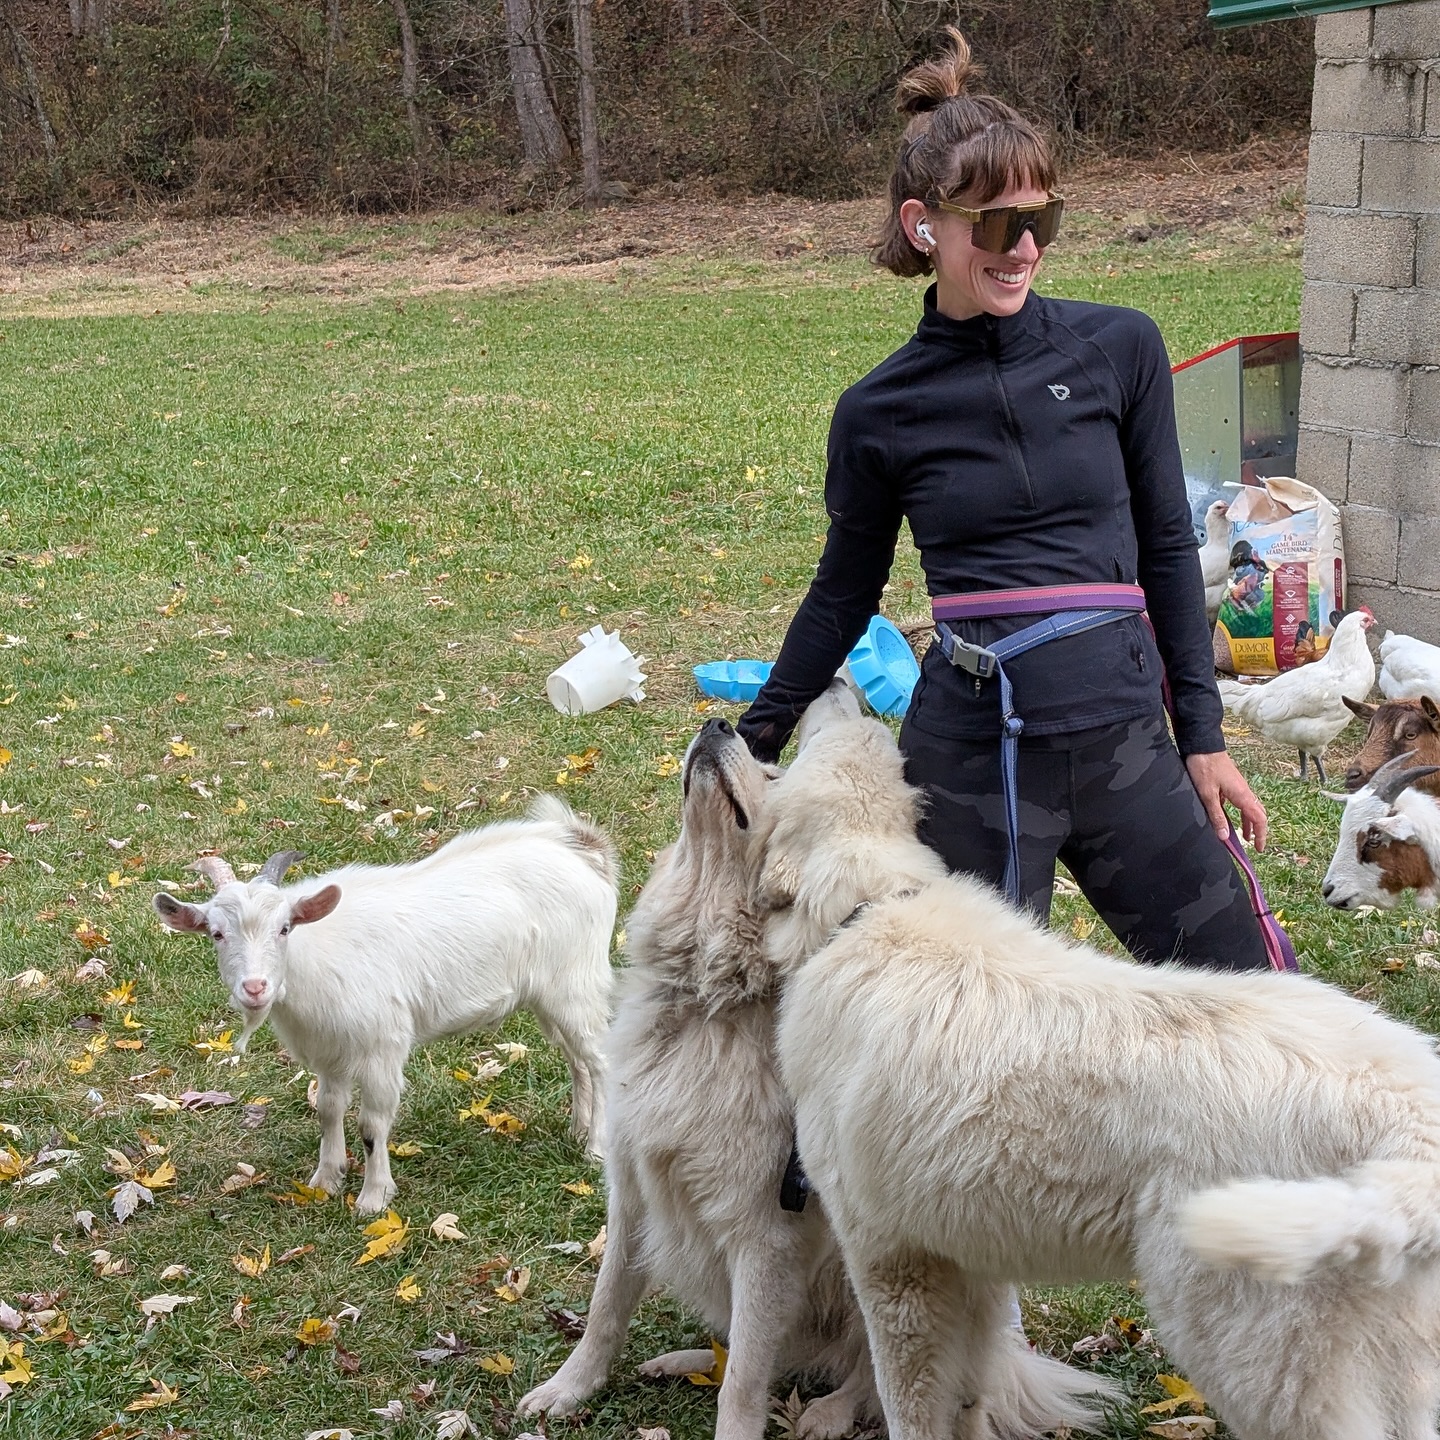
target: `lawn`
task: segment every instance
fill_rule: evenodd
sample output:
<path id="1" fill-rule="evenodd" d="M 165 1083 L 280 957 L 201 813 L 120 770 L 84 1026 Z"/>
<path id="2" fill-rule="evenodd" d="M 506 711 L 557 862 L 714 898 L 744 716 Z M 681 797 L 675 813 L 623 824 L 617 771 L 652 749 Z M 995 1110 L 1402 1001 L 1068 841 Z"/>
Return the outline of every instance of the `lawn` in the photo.
<path id="1" fill-rule="evenodd" d="M 550 1311 L 585 1310 L 604 1210 L 602 1179 L 566 1134 L 564 1069 L 526 1020 L 417 1054 L 395 1137 L 403 1247 L 358 1267 L 368 1237 L 342 1204 L 293 1204 L 319 1142 L 301 1074 L 263 1031 L 242 1061 L 227 1049 L 233 1027 L 207 944 L 161 932 L 148 903 L 162 881 L 188 892 L 201 848 L 253 866 L 281 847 L 306 850 L 309 872 L 346 860 L 412 858 L 464 826 L 519 814 L 533 793 L 558 788 L 607 827 L 622 851 L 626 906 L 679 819 L 675 762 L 704 712 L 688 671 L 698 660 L 773 653 L 819 553 L 824 432 L 835 396 L 913 328 L 919 290 L 840 259 L 816 264 L 678 263 L 484 293 L 367 302 L 255 297 L 217 283 L 211 311 L 37 319 L 12 307 L 0 322 L 0 799 L 1 1075 L 10 1159 L 0 1158 L 0 1301 L 52 1313 L 22 1342 L 31 1377 L 0 1406 L 0 1435 L 83 1437 L 184 1431 L 209 1437 L 294 1437 L 340 1425 L 359 1435 L 434 1436 L 440 1412 L 464 1409 L 483 1436 L 511 1434 L 511 1404 L 567 1350 Z M 1328 913 L 1317 898 L 1335 824 L 1332 803 L 1288 780 L 1289 758 L 1241 739 L 1240 757 L 1274 813 L 1274 845 L 1260 867 L 1307 966 L 1423 1024 L 1434 1023 L 1433 980 L 1409 958 L 1436 940 L 1411 910 L 1359 918 Z M 1096 246 L 1058 261 L 1046 282 L 1052 292 L 1139 305 L 1157 316 L 1177 357 L 1234 334 L 1294 326 L 1300 282 L 1293 256 L 1163 249 L 1146 260 Z M 648 661 L 648 699 L 577 719 L 545 703 L 543 678 L 595 623 L 614 629 Z M 587 1433 L 611 1438 L 662 1424 L 678 1440 L 712 1433 L 712 1389 L 639 1383 L 626 1369 L 591 1408 Z M 1028 1296 L 1031 1333 L 1055 1350 L 1144 1311 L 1123 1289 Z M 1102 1363 L 1130 1379 L 1136 1406 L 1115 1418 L 1113 1436 L 1143 1434 L 1161 1357 L 1125 1339 Z M 626 1364 L 703 1336 L 675 1304 L 656 1296 L 637 1319 Z M 912 554 L 902 557 L 885 604 L 902 621 L 925 613 Z M 119 1223 L 107 1193 L 135 1171 L 155 1178 L 154 1203 Z M 526 1127 L 513 1137 L 459 1113 L 487 1096 Z M 155 1109 L 187 1092 L 224 1091 L 235 1103 L 193 1110 Z M 188 1298 L 150 1326 L 139 1302 L 159 1293 Z M 1062 897 L 1055 922 L 1087 933 L 1084 907 Z M 462 1240 L 430 1233 L 441 1212 L 455 1213 Z M 397 1400 L 400 1420 L 370 1413 Z"/>

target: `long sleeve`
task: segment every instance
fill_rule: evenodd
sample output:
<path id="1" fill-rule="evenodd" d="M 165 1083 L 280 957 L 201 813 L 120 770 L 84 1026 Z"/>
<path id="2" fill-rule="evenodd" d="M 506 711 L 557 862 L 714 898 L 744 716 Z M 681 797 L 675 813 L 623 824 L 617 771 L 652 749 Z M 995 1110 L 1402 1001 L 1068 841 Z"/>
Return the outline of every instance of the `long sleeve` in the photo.
<path id="1" fill-rule="evenodd" d="M 1138 543 L 1137 577 L 1146 594 L 1147 606 L 1170 687 L 1177 745 L 1182 755 L 1224 751 L 1223 709 L 1214 679 L 1211 639 L 1205 617 L 1204 589 L 1176 429 L 1173 384 L 1167 355 L 1158 328 L 1147 319 L 1132 375 L 1134 387 L 1120 425 L 1120 440 L 1130 487 L 1132 516 Z"/>
<path id="2" fill-rule="evenodd" d="M 899 501 L 887 471 L 883 438 L 871 432 L 847 394 L 837 406 L 828 441 L 825 501 L 830 523 L 818 570 L 790 625 L 771 676 L 737 725 L 739 732 L 758 759 L 775 761 L 807 706 L 823 692 L 876 611 L 891 568 L 902 516 Z"/>

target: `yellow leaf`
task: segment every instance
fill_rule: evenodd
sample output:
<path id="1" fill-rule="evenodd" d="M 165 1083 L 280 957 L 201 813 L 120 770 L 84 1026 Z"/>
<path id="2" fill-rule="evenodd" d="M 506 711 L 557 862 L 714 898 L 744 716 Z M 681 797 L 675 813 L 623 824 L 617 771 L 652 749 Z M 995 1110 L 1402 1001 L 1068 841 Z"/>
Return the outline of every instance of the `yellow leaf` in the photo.
<path id="1" fill-rule="evenodd" d="M 302 1344 L 310 1347 L 332 1343 L 338 1332 L 338 1323 L 331 1317 L 323 1319 L 312 1317 L 306 1319 L 295 1333 L 295 1338 Z"/>
<path id="2" fill-rule="evenodd" d="M 13 753 L 7 748 L 0 746 L 0 769 L 2 769 L 10 763 L 13 758 Z"/>
<path id="3" fill-rule="evenodd" d="M 133 1018 L 133 1011 L 127 1011 L 122 1023 L 123 1028 L 130 1029 L 138 1029 L 143 1028 L 141 1023 Z"/>
<path id="4" fill-rule="evenodd" d="M 238 815 L 246 812 L 249 808 L 247 802 L 242 798 L 237 797 L 233 805 L 227 807 L 223 807 L 223 813 L 231 815 Z"/>
<path id="5" fill-rule="evenodd" d="M 357 1267 L 397 1253 L 404 1245 L 408 1236 L 408 1227 L 395 1211 L 391 1210 L 384 1217 L 364 1227 L 364 1233 L 372 1237 L 355 1263 Z"/>
<path id="6" fill-rule="evenodd" d="M 389 1153 L 398 1157 L 413 1157 L 422 1153 L 423 1147 L 420 1142 L 408 1141 L 398 1143 L 390 1142 L 388 1146 Z"/>
<path id="7" fill-rule="evenodd" d="M 75 937 L 85 948 L 93 950 L 105 947 L 110 944 L 110 937 L 102 930 L 95 926 L 88 920 L 82 920 L 73 932 Z"/>
<path id="8" fill-rule="evenodd" d="M 170 741 L 169 749 L 171 756 L 175 758 L 194 758 L 197 752 L 193 746 L 186 741 Z"/>
<path id="9" fill-rule="evenodd" d="M 148 1411 L 175 1403 L 181 1397 L 178 1388 L 171 1388 L 162 1381 L 153 1377 L 150 1382 L 151 1390 L 134 1399 L 123 1408 L 128 1412 Z"/>
<path id="10" fill-rule="evenodd" d="M 154 1190 L 172 1187 L 176 1183 L 177 1173 L 173 1164 L 165 1159 L 149 1174 L 137 1172 L 135 1178 L 138 1183 L 153 1191 Z"/>
<path id="11" fill-rule="evenodd" d="M 119 1039 L 114 1042 L 114 1047 L 117 1050 L 128 1051 L 139 1051 L 144 1049 L 144 1041 L 137 1038 L 130 1038 L 128 1039 Z"/>
<path id="12" fill-rule="evenodd" d="M 24 1357 L 24 1343 L 20 1341 L 10 1342 L 0 1341 L 0 1381 L 13 1385 L 28 1383 L 33 1377 L 31 1362 Z"/>
<path id="13" fill-rule="evenodd" d="M 86 1074 L 93 1070 L 95 1062 L 95 1056 L 89 1052 L 79 1058 L 68 1061 L 68 1067 L 71 1073 L 78 1075 Z"/>
<path id="14" fill-rule="evenodd" d="M 499 1112 L 493 1113 L 486 1111 L 481 1116 L 492 1132 L 507 1135 L 516 1135 L 524 1131 L 526 1127 L 525 1123 L 517 1117 L 507 1112 Z"/>
<path id="15" fill-rule="evenodd" d="M 401 1280 L 394 1293 L 396 1298 L 404 1303 L 412 1303 L 420 1298 L 423 1293 L 423 1289 L 417 1282 L 414 1275 L 407 1275 Z"/>
<path id="16" fill-rule="evenodd" d="M 590 568 L 593 564 L 593 558 L 581 550 L 568 563 L 568 568 L 572 571 L 578 573 Z"/>
<path id="17" fill-rule="evenodd" d="M 1076 916 L 1072 921 L 1071 926 L 1072 934 L 1081 941 L 1087 940 L 1094 931 L 1096 922 L 1093 918 L 1082 916 Z"/>
<path id="18" fill-rule="evenodd" d="M 278 1203 L 297 1207 L 324 1204 L 331 1198 L 323 1189 L 296 1182 L 288 1193 L 272 1193 L 271 1198 Z"/>
<path id="19" fill-rule="evenodd" d="M 726 1349 L 712 1338 L 711 1347 L 714 1358 L 712 1365 L 707 1371 L 690 1373 L 685 1378 L 693 1384 L 699 1386 L 718 1386 L 722 1383 L 726 1369 L 727 1355 Z"/>
<path id="20" fill-rule="evenodd" d="M 662 777 L 668 777 L 677 774 L 681 767 L 680 763 L 673 754 L 665 753 L 657 758 L 655 773 Z"/>
<path id="21" fill-rule="evenodd" d="M 1156 1380 L 1170 1398 L 1141 1408 L 1141 1413 L 1173 1414 L 1182 1406 L 1188 1407 L 1194 1414 L 1202 1414 L 1206 1408 L 1206 1400 L 1182 1377 L 1158 1373 Z"/>
<path id="22" fill-rule="evenodd" d="M 133 1002 L 136 982 L 131 979 L 102 994 L 101 998 L 103 1002 L 109 1005 L 128 1005 Z"/>
<path id="23" fill-rule="evenodd" d="M 528 1286 L 531 1274 L 530 1267 L 513 1267 L 507 1271 L 503 1282 L 499 1285 L 492 1287 L 496 1295 L 503 1301 L 510 1303 L 518 1302 L 523 1296 Z"/>
<path id="24" fill-rule="evenodd" d="M 567 754 L 563 762 L 568 772 L 573 775 L 582 775 L 590 773 L 595 769 L 596 764 L 602 753 L 599 747 L 592 746 L 577 754 Z"/>
<path id="25" fill-rule="evenodd" d="M 13 1146 L 6 1146 L 0 1153 L 0 1180 L 15 1180 L 25 1173 L 31 1163 L 31 1159 L 20 1155 Z"/>
<path id="26" fill-rule="evenodd" d="M 227 1029 L 217 1036 L 197 1041 L 192 1043 L 192 1048 L 203 1054 L 214 1054 L 231 1053 L 232 1049 L 233 1029 Z"/>
<path id="27" fill-rule="evenodd" d="M 452 1070 L 452 1074 L 455 1079 L 462 1083 L 470 1083 L 474 1078 L 470 1071 L 463 1069 L 457 1068 Z"/>
<path id="28" fill-rule="evenodd" d="M 425 792 L 434 794 L 443 792 L 444 786 L 427 779 L 421 779 L 421 787 Z"/>
<path id="29" fill-rule="evenodd" d="M 407 729 L 407 735 L 411 738 L 418 738 L 426 734 L 427 726 L 425 721 L 415 721 Z"/>
<path id="30" fill-rule="evenodd" d="M 232 1266 L 240 1273 L 249 1278 L 257 1278 L 269 1269 L 271 1262 L 271 1252 L 268 1243 L 259 1257 L 247 1256 L 242 1252 L 232 1256 Z"/>
<path id="31" fill-rule="evenodd" d="M 492 1356 L 482 1357 L 479 1361 L 480 1368 L 490 1373 L 507 1376 L 513 1373 L 515 1366 L 513 1359 L 502 1352 L 498 1352 Z"/>
<path id="32" fill-rule="evenodd" d="M 577 1196 L 587 1196 L 593 1194 L 593 1186 L 584 1181 L 562 1183 L 562 1189 Z"/>
<path id="33" fill-rule="evenodd" d="M 68 695 L 62 694 L 58 703 L 57 708 L 64 712 L 72 712 L 78 708 L 78 701 Z"/>

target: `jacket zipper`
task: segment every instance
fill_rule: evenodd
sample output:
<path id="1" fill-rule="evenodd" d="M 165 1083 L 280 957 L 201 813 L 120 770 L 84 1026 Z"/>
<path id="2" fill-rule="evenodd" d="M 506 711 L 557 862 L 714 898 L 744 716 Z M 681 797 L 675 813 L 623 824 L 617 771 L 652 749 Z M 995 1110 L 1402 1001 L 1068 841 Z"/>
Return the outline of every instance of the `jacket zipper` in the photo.
<path id="1" fill-rule="evenodd" d="M 988 330 L 988 350 L 996 387 L 1000 400 L 1004 418 L 1006 434 L 1016 468 L 1021 478 L 1025 494 L 1025 502 L 1028 508 L 1036 509 L 1036 501 L 1031 480 L 1019 441 L 1019 435 L 1004 383 L 998 357 L 998 338 L 992 318 Z"/>

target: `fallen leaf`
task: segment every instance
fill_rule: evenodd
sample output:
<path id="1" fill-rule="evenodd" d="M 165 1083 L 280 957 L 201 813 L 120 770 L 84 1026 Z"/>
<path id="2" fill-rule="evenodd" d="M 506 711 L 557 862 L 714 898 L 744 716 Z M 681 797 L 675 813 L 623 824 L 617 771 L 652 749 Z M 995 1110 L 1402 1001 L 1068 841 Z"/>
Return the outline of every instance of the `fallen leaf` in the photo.
<path id="1" fill-rule="evenodd" d="M 607 1236 L 607 1227 L 602 1225 L 596 1235 L 586 1246 L 586 1254 L 592 1261 L 599 1262 L 603 1257 L 606 1246 Z"/>
<path id="2" fill-rule="evenodd" d="M 707 1371 L 687 1374 L 685 1378 L 695 1386 L 719 1386 L 723 1381 L 727 1359 L 727 1351 L 719 1342 L 712 1339 L 711 1344 L 713 1359 L 711 1367 Z"/>
<path id="3" fill-rule="evenodd" d="M 244 1106 L 240 1123 L 242 1128 L 253 1130 L 260 1128 L 264 1123 L 268 1115 L 268 1103 L 255 1101 L 248 1103 Z"/>
<path id="4" fill-rule="evenodd" d="M 529 1283 L 531 1272 L 529 1267 L 521 1266 L 508 1269 L 502 1283 L 493 1287 L 494 1292 L 500 1299 L 509 1303 L 518 1302 L 524 1295 Z"/>
<path id="5" fill-rule="evenodd" d="M 180 1095 L 179 1104 L 184 1110 L 201 1111 L 220 1107 L 235 1103 L 235 1097 L 228 1092 L 212 1090 L 201 1091 L 187 1090 Z"/>
<path id="6" fill-rule="evenodd" d="M 144 1049 L 144 1041 L 137 1038 L 127 1038 L 125 1039 L 117 1039 L 114 1043 L 114 1048 L 119 1051 L 136 1052 Z"/>
<path id="7" fill-rule="evenodd" d="M 150 1381 L 151 1389 L 124 1406 L 125 1411 L 130 1412 L 148 1411 L 175 1403 L 181 1397 L 178 1388 L 172 1388 L 153 1376 Z"/>
<path id="8" fill-rule="evenodd" d="M 93 1212 L 85 1209 L 75 1212 L 74 1219 L 77 1228 L 87 1235 L 93 1235 L 96 1217 Z"/>
<path id="9" fill-rule="evenodd" d="M 529 1046 L 519 1042 L 500 1042 L 494 1045 L 493 1049 L 503 1055 L 509 1063 L 514 1064 L 526 1058 L 529 1053 Z"/>
<path id="10" fill-rule="evenodd" d="M 680 762 L 672 753 L 667 753 L 658 756 L 655 767 L 655 774 L 663 778 L 667 778 L 678 773 L 681 767 Z"/>
<path id="11" fill-rule="evenodd" d="M 382 1407 L 372 1407 L 369 1412 L 386 1420 L 397 1421 L 404 1418 L 404 1402 L 398 1398 L 393 1398 Z"/>
<path id="12" fill-rule="evenodd" d="M 404 1277 L 397 1286 L 394 1293 L 395 1297 L 403 1303 L 413 1303 L 423 1295 L 423 1290 L 413 1274 Z"/>
<path id="13" fill-rule="evenodd" d="M 34 967 L 24 970 L 11 978 L 11 984 L 18 989 L 42 989 L 49 983 L 47 974 Z"/>
<path id="14" fill-rule="evenodd" d="M 329 1344 L 333 1342 L 338 1332 L 338 1324 L 333 1316 L 322 1319 L 312 1317 L 305 1320 L 295 1334 L 295 1338 L 304 1346 L 311 1347 Z"/>
<path id="15" fill-rule="evenodd" d="M 452 1212 L 445 1212 L 436 1217 L 429 1228 L 431 1232 L 437 1239 L 456 1240 L 463 1240 L 468 1237 L 457 1227 L 458 1215 Z"/>
<path id="16" fill-rule="evenodd" d="M 328 1192 L 296 1181 L 288 1193 L 272 1193 L 271 1198 L 281 1204 L 297 1206 L 317 1205 L 327 1203 L 330 1198 Z"/>
<path id="17" fill-rule="evenodd" d="M 175 1185 L 177 1177 L 176 1169 L 170 1161 L 164 1160 L 150 1173 L 137 1171 L 134 1178 L 138 1184 L 149 1190 L 169 1188 Z"/>
<path id="18" fill-rule="evenodd" d="M 406 1158 L 416 1156 L 422 1153 L 424 1146 L 419 1142 L 408 1141 L 398 1143 L 390 1142 L 387 1147 L 390 1154 L 397 1157 Z"/>
<path id="19" fill-rule="evenodd" d="M 264 1172 L 260 1172 L 254 1166 L 241 1162 L 237 1166 L 236 1171 L 222 1181 L 220 1188 L 221 1194 L 231 1194 L 261 1183 L 267 1178 Z"/>
<path id="20" fill-rule="evenodd" d="M 270 1248 L 268 1243 L 261 1254 L 257 1256 L 246 1255 L 243 1251 L 231 1257 L 232 1268 L 248 1278 L 257 1278 L 268 1270 L 271 1264 Z"/>
<path id="21" fill-rule="evenodd" d="M 355 1435 L 353 1431 L 344 1427 L 329 1427 L 308 1432 L 303 1440 L 355 1440 Z"/>
<path id="22" fill-rule="evenodd" d="M 473 1423 L 466 1412 L 462 1410 L 447 1410 L 436 1414 L 436 1440 L 459 1440 L 478 1433 Z"/>
<path id="23" fill-rule="evenodd" d="M 671 1440 L 671 1435 L 668 1429 L 661 1427 L 637 1427 L 637 1440 Z"/>
<path id="24" fill-rule="evenodd" d="M 1175 1412 L 1182 1406 L 1188 1407 L 1195 1414 L 1202 1414 L 1206 1408 L 1205 1398 L 1182 1377 L 1158 1373 L 1156 1381 L 1170 1398 L 1141 1408 L 1141 1414 L 1167 1414 Z"/>
<path id="25" fill-rule="evenodd" d="M 132 979 L 126 981 L 102 994 L 101 999 L 103 1003 L 116 1006 L 133 1004 L 136 981 Z"/>
<path id="26" fill-rule="evenodd" d="M 111 1197 L 112 1210 L 118 1220 L 123 1223 L 132 1216 L 141 1204 L 153 1204 L 153 1195 L 150 1189 L 133 1178 L 125 1181 L 114 1190 Z"/>
<path id="27" fill-rule="evenodd" d="M 102 930 L 94 926 L 89 920 L 83 920 L 73 931 L 74 936 L 86 949 L 95 950 L 106 947 L 110 944 L 110 937 Z"/>
<path id="28" fill-rule="evenodd" d="M 239 1328 L 248 1328 L 251 1322 L 249 1313 L 253 1303 L 248 1295 L 242 1295 L 236 1302 L 231 1311 L 231 1321 Z"/>
<path id="29" fill-rule="evenodd" d="M 180 1306 L 196 1303 L 199 1297 L 161 1293 L 140 1300 L 139 1304 L 142 1311 L 149 1319 L 147 1331 L 157 1318 L 170 1315 Z"/>
<path id="30" fill-rule="evenodd" d="M 58 1169 L 50 1167 L 29 1173 L 15 1182 L 20 1187 L 40 1187 L 51 1183 L 59 1178 L 60 1173 Z"/>
<path id="31" fill-rule="evenodd" d="M 313 1252 L 315 1248 L 314 1244 L 307 1243 L 289 1248 L 276 1257 L 273 1263 L 278 1266 L 290 1263 L 304 1256 Z M 337 1318 L 346 1318 L 343 1309 Z"/>
<path id="32" fill-rule="evenodd" d="M 180 1102 L 157 1092 L 137 1092 L 136 1099 L 140 1100 L 151 1106 L 153 1112 L 157 1113 L 178 1112 L 182 1108 Z"/>
<path id="33" fill-rule="evenodd" d="M 356 1260 L 355 1265 L 359 1266 L 397 1253 L 404 1245 L 408 1236 L 408 1227 L 393 1209 L 384 1216 L 364 1227 L 364 1233 L 372 1237 L 367 1244 L 361 1256 Z"/>
<path id="34" fill-rule="evenodd" d="M 24 1341 L 0 1342 L 0 1384 L 11 1386 L 29 1383 L 34 1377 L 30 1361 L 24 1355 Z"/>
<path id="35" fill-rule="evenodd" d="M 361 1366 L 360 1357 L 355 1353 L 348 1350 L 337 1340 L 334 1347 L 334 1356 L 337 1367 L 343 1374 L 353 1376 L 359 1373 Z"/>
<path id="36" fill-rule="evenodd" d="M 1161 1437 L 1165 1440 L 1202 1440 L 1217 1433 L 1217 1421 L 1207 1416 L 1193 1416 L 1171 1418 L 1153 1423 L 1147 1427 L 1145 1434 Z"/>
<path id="37" fill-rule="evenodd" d="M 179 1263 L 173 1263 L 162 1270 L 159 1275 L 160 1280 L 165 1281 L 180 1278 L 187 1278 L 192 1272 L 189 1266 Z"/>
<path id="38" fill-rule="evenodd" d="M 515 1363 L 511 1357 L 500 1351 L 493 1355 L 480 1358 L 478 1362 L 481 1369 L 489 1373 L 507 1376 L 513 1373 L 515 1368 Z"/>
<path id="39" fill-rule="evenodd" d="M 544 1312 L 546 1317 L 563 1338 L 572 1341 L 577 1341 L 583 1336 L 587 1322 L 587 1317 L 567 1308 L 551 1308 L 547 1307 Z"/>
<path id="40" fill-rule="evenodd" d="M 593 1186 L 587 1182 L 583 1181 L 566 1182 L 561 1185 L 562 1190 L 577 1196 L 587 1196 L 593 1194 Z"/>

